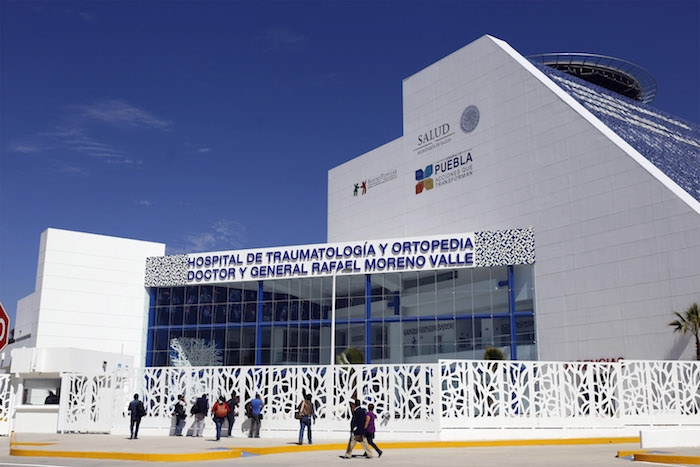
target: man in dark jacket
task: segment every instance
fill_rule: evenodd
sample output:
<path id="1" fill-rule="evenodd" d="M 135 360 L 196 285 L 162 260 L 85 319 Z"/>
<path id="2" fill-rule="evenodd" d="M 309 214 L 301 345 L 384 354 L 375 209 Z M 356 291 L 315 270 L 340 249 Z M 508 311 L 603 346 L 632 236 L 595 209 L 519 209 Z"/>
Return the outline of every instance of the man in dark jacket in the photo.
<path id="1" fill-rule="evenodd" d="M 138 394 L 134 394 L 134 398 L 129 405 L 128 410 L 130 413 L 130 439 L 137 439 L 139 426 L 141 419 L 146 413 L 145 408 L 143 404 L 139 399 Z"/>
<path id="2" fill-rule="evenodd" d="M 360 442 L 365 452 L 366 457 L 370 458 L 374 457 L 366 439 L 365 423 L 366 419 L 366 411 L 361 406 L 359 399 L 355 399 L 355 406 L 351 420 L 351 436 L 344 458 L 352 458 L 352 451 L 356 443 Z"/>
<path id="3" fill-rule="evenodd" d="M 228 436 L 230 437 L 232 434 L 232 430 L 234 423 L 236 414 L 235 410 L 239 405 L 239 399 L 234 391 L 231 397 L 232 398 L 227 401 L 230 411 L 227 416 L 228 424 Z"/>
<path id="4" fill-rule="evenodd" d="M 195 403 L 196 407 L 195 417 L 195 421 L 193 425 L 193 437 L 202 437 L 203 431 L 204 431 L 205 419 L 208 413 L 209 407 L 208 399 L 205 393 L 202 397 L 198 398 Z"/>

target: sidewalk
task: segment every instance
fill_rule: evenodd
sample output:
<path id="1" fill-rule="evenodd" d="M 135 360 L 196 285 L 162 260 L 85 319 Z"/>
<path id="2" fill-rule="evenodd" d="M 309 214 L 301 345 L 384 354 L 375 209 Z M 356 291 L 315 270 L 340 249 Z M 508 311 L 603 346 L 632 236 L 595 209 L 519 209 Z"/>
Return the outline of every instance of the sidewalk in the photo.
<path id="1" fill-rule="evenodd" d="M 298 446 L 292 439 L 266 438 L 253 439 L 245 437 L 222 438 L 220 442 L 212 438 L 173 437 L 147 436 L 131 441 L 128 436 L 85 434 L 37 434 L 19 433 L 10 439 L 10 454 L 14 456 L 56 458 L 130 460 L 135 461 L 186 462 L 210 461 L 261 456 L 284 453 L 286 460 L 308 458 L 308 454 L 326 451 L 335 459 L 343 453 L 347 444 L 347 439 L 321 440 L 316 444 Z M 574 452 L 599 451 L 603 448 L 612 460 L 619 451 L 620 457 L 617 461 L 623 466 L 628 464 L 622 459 L 684 465 L 700 465 L 700 448 L 661 449 L 644 452 L 639 448 L 638 438 L 592 438 L 588 439 L 560 440 L 480 441 L 450 442 L 404 442 L 383 440 L 379 445 L 386 452 L 401 450 L 402 456 L 411 459 L 444 457 L 440 454 L 448 455 L 448 460 L 455 460 L 454 452 L 464 452 L 469 458 L 472 452 L 488 452 L 487 448 L 493 448 L 490 452 L 499 457 L 498 453 L 513 452 L 516 447 L 529 447 L 533 455 L 545 454 L 543 458 L 551 461 L 551 465 L 565 465 L 554 460 L 558 452 L 567 452 L 566 445 L 579 447 Z M 358 443 L 354 455 L 362 454 L 362 450 Z M 555 456 L 553 459 L 546 455 L 548 451 Z M 507 462 L 514 465 L 510 454 Z M 468 455 L 463 449 L 469 449 Z"/>

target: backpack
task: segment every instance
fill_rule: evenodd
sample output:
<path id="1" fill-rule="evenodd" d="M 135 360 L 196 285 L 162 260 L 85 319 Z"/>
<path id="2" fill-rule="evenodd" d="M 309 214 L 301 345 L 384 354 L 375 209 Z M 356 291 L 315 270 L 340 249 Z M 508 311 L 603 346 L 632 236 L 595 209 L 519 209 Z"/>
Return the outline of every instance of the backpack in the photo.
<path id="1" fill-rule="evenodd" d="M 252 418 L 253 416 L 252 410 L 252 406 L 251 402 L 249 402 L 245 405 L 246 415 L 248 418 Z"/>
<path id="2" fill-rule="evenodd" d="M 197 414 L 198 412 L 198 408 L 197 404 L 193 404 L 190 410 L 190 414 L 193 415 Z"/>
<path id="3" fill-rule="evenodd" d="M 225 418 L 228 412 L 226 405 L 227 404 L 217 403 L 215 407 L 214 415 L 218 418 Z"/>
<path id="4" fill-rule="evenodd" d="M 176 403 L 174 407 L 174 414 L 178 419 L 183 418 L 184 418 L 185 414 L 184 408 L 183 408 L 182 404 L 178 403 Z"/>

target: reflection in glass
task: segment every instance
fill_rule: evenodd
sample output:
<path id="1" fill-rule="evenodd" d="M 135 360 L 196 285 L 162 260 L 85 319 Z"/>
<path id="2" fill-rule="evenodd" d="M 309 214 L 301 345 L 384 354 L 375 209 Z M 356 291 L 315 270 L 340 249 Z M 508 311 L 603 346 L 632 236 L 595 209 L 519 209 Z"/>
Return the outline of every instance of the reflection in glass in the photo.
<path id="1" fill-rule="evenodd" d="M 374 363 L 434 362 L 441 358 L 482 358 L 485 346 L 496 346 L 508 353 L 512 345 L 509 267 L 500 267 L 375 274 L 338 274 L 337 278 L 335 354 L 353 346 L 358 348 Z M 163 357 L 158 352 L 168 352 L 168 338 L 158 330 L 168 331 L 170 337 L 207 339 L 224 351 L 220 361 L 227 365 L 255 364 L 256 352 L 261 364 L 330 364 L 330 325 L 333 283 L 331 277 L 306 277 L 302 278 L 243 282 L 234 284 L 200 285 L 149 288 L 149 364 Z M 514 333 L 518 348 L 518 359 L 536 358 L 534 319 L 533 265 L 513 266 L 512 285 L 516 315 Z M 365 322 L 369 311 L 370 323 Z"/>

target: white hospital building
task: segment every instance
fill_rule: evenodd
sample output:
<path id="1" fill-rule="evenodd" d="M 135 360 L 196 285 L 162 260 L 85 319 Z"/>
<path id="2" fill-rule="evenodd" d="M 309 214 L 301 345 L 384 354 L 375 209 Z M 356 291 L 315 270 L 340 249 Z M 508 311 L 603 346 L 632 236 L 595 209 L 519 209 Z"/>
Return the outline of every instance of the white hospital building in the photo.
<path id="1" fill-rule="evenodd" d="M 165 255 L 165 244 L 53 229 L 42 233 L 35 292 L 18 303 L 14 343 L 3 352 L 3 365 L 14 374 L 24 377 L 25 398 L 41 398 L 68 371 L 109 371 L 116 368 L 278 366 L 332 365 L 338 354 L 351 347 L 360 351 L 366 364 L 434 364 L 442 360 L 481 360 L 487 347 L 498 347 L 510 361 L 556 361 L 679 360 L 694 358 L 694 340 L 671 332 L 672 311 L 681 311 L 700 300 L 700 126 L 651 107 L 656 87 L 649 74 L 633 64 L 596 55 L 564 54 L 526 58 L 502 40 L 486 35 L 403 80 L 403 136 L 328 171 L 328 243 Z M 37 371 L 44 375 L 40 382 L 31 382 Z"/>

